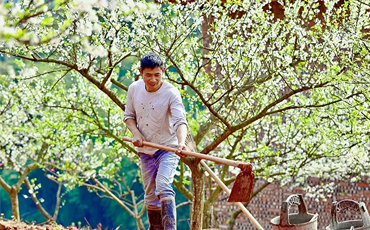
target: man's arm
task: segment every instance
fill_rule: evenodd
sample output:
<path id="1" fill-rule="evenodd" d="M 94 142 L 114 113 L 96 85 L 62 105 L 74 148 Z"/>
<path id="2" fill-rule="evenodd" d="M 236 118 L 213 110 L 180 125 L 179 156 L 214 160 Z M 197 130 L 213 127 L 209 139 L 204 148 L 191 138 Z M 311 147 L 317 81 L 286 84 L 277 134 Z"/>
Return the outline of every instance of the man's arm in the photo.
<path id="1" fill-rule="evenodd" d="M 185 142 L 187 134 L 187 128 L 186 114 L 185 110 L 180 93 L 178 90 L 174 90 L 173 94 L 172 95 L 173 97 L 170 104 L 171 115 L 171 122 L 174 126 L 176 129 L 176 134 L 178 141 L 178 148 L 177 146 L 178 151 L 177 154 L 183 157 L 185 156 L 181 154 L 181 151 L 185 149 Z"/>
<path id="2" fill-rule="evenodd" d="M 186 124 L 183 124 L 179 125 L 176 131 L 176 133 L 178 141 L 178 150 L 180 151 L 185 149 L 185 142 L 187 134 L 187 126 Z"/>
<path id="3" fill-rule="evenodd" d="M 143 146 L 143 142 L 145 139 L 144 137 L 138 129 L 137 127 L 136 116 L 134 105 L 134 99 L 135 83 L 133 83 L 128 89 L 127 96 L 126 109 L 125 107 L 124 120 L 126 125 L 129 129 L 132 134 L 133 134 L 133 138 L 132 141 L 134 145 L 138 147 L 142 147 Z"/>
<path id="4" fill-rule="evenodd" d="M 130 118 L 125 120 L 126 125 L 130 131 L 133 135 L 133 137 L 132 141 L 134 145 L 138 147 L 142 147 L 143 146 L 143 142 L 145 139 L 144 137 L 138 129 L 137 126 L 136 120 Z"/>

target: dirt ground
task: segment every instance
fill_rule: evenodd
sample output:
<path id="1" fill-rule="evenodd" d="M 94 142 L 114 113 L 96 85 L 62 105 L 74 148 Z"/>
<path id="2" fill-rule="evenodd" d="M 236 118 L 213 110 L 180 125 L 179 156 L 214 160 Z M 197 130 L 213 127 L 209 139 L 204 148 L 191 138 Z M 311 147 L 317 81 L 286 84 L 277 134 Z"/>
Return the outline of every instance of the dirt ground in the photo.
<path id="1" fill-rule="evenodd" d="M 90 227 L 88 227 L 78 228 L 73 226 L 69 227 L 64 227 L 60 225 L 54 224 L 37 225 L 33 224 L 28 224 L 21 222 L 16 222 L 16 221 L 0 219 L 0 230 L 102 230 L 102 228 L 101 224 L 97 224 L 99 225 L 94 229 Z"/>

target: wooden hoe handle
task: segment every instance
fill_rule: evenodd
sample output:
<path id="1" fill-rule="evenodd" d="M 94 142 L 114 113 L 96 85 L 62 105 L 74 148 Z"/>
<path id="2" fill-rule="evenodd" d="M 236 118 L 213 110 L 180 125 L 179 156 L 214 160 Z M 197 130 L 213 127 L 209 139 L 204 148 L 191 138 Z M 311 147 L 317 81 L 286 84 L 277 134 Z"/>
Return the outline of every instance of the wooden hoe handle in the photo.
<path id="1" fill-rule="evenodd" d="M 216 163 L 238 167 L 243 171 L 247 173 L 252 173 L 252 166 L 250 163 L 246 163 L 238 161 L 231 160 L 217 157 L 190 151 L 182 150 L 181 153 L 188 156 L 196 157 L 196 158 L 208 160 L 212 161 Z M 143 141 L 143 145 L 146 146 L 176 153 L 178 150 L 175 148 L 170 147 L 157 144 L 145 141 Z M 124 142 L 125 141 L 132 142 L 132 138 L 127 137 L 123 137 Z"/>

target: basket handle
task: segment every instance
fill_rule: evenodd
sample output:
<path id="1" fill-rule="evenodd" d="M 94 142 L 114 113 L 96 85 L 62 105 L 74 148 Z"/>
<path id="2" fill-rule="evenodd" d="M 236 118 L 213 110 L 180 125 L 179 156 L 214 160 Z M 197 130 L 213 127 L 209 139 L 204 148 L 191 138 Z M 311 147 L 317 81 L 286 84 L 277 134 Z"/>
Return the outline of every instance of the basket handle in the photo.
<path id="1" fill-rule="evenodd" d="M 307 208 L 304 200 L 302 194 L 293 194 L 288 197 L 285 202 L 282 203 L 280 214 L 280 225 L 283 226 L 290 226 L 289 219 L 289 210 L 292 205 L 297 205 L 298 207 L 299 214 L 305 213 L 305 214 L 309 213 L 307 212 Z"/>
<path id="2" fill-rule="evenodd" d="M 353 200 L 348 199 L 344 199 L 344 200 L 333 202 L 332 208 L 331 211 L 331 224 L 335 230 L 336 228 L 337 230 L 339 223 L 338 218 L 338 214 L 343 210 L 349 210 L 361 213 L 363 223 L 363 227 L 370 227 L 370 217 L 365 205 L 363 202 L 357 202 Z"/>

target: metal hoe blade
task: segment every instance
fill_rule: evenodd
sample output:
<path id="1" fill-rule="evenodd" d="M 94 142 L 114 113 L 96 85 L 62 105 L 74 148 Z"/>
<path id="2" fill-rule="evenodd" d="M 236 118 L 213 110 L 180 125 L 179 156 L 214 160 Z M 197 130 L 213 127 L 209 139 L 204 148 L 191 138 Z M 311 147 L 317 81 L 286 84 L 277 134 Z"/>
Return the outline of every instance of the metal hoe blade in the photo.
<path id="1" fill-rule="evenodd" d="M 252 192 L 253 190 L 254 178 L 254 174 L 252 170 L 252 165 L 250 164 L 241 164 L 237 167 L 241 168 L 241 171 L 237 176 L 232 189 L 229 197 L 228 202 L 240 202 L 247 203 L 250 201 Z"/>

